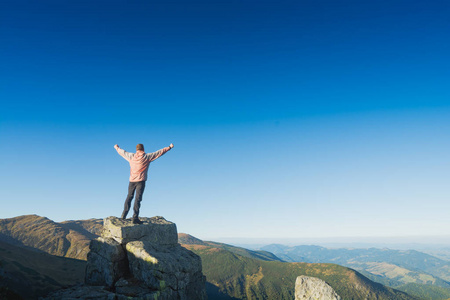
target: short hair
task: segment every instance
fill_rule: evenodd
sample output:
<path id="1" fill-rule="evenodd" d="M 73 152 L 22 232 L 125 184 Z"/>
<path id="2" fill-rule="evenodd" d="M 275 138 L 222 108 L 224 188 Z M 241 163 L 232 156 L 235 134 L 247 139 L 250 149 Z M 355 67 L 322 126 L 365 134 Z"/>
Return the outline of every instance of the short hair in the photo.
<path id="1" fill-rule="evenodd" d="M 142 144 L 137 144 L 136 149 L 136 150 L 140 150 L 144 151 L 144 145 Z"/>

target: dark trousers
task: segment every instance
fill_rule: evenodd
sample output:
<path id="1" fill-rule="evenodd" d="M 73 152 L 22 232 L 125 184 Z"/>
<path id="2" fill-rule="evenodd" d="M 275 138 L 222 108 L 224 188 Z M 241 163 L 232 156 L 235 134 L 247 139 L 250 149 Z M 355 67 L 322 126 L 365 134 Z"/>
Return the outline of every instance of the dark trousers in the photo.
<path id="1" fill-rule="evenodd" d="M 125 201 L 124 208 L 122 215 L 122 218 L 126 218 L 127 213 L 128 214 L 135 191 L 136 193 L 136 198 L 134 202 L 134 210 L 133 219 L 137 219 L 139 215 L 140 204 L 142 200 L 142 196 L 145 188 L 145 181 L 142 181 L 138 182 L 130 182 L 129 184 L 127 197 Z"/>

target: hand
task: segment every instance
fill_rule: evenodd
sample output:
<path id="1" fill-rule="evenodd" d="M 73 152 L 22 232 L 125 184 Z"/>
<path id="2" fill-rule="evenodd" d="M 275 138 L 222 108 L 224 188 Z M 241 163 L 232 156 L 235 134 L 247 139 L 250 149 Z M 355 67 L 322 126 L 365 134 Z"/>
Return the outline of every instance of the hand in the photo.
<path id="1" fill-rule="evenodd" d="M 172 142 L 169 146 L 171 148 L 175 147 L 174 146 Z"/>
<path id="2" fill-rule="evenodd" d="M 115 146 L 114 144 L 114 148 L 117 149 L 120 147 L 116 144 Z"/>

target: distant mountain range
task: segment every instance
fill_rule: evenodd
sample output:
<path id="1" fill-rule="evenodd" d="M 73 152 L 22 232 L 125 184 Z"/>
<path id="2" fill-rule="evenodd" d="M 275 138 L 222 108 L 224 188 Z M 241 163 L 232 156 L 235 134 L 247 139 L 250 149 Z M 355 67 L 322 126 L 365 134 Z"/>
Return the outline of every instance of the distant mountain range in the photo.
<path id="1" fill-rule="evenodd" d="M 209 290 L 208 296 L 212 299 L 294 299 L 294 285 L 296 277 L 302 275 L 317 277 L 327 282 L 344 299 L 419 299 L 372 281 L 354 270 L 334 264 L 287 263 L 282 261 L 277 257 L 264 251 L 253 251 L 225 244 L 203 241 L 184 234 L 178 239 L 183 246 L 199 255 L 202 259 L 204 273 L 210 286 L 215 287 L 215 290 Z M 226 295 L 232 298 L 219 298 Z"/>
<path id="2" fill-rule="evenodd" d="M 414 294 L 427 299 L 450 299 L 450 262 L 424 253 L 413 250 L 403 250 L 381 249 L 372 248 L 368 249 L 331 249 L 318 246 L 288 246 L 276 244 L 272 244 L 261 248 L 262 250 L 269 251 L 286 261 L 291 262 L 328 263 L 334 263 L 352 268 L 360 272 L 372 280 L 394 288 Z"/>
<path id="3" fill-rule="evenodd" d="M 267 249 L 257 251 L 209 241 L 203 241 L 187 234 L 179 233 L 179 242 L 202 257 L 203 271 L 207 278 L 207 288 L 209 299 L 294 299 L 294 284 L 297 276 L 302 275 L 317 277 L 328 282 L 343 299 L 419 299 L 405 293 L 372 281 L 362 274 L 349 268 L 335 264 L 325 263 L 288 262 L 288 256 L 277 255 Z M 60 222 L 55 222 L 44 217 L 31 215 L 0 220 L 0 299 L 13 299 L 18 294 L 27 299 L 34 299 L 54 289 L 83 282 L 85 261 L 90 240 L 97 237 L 102 229 L 102 219 L 96 219 Z M 408 286 L 415 293 L 425 285 Z M 431 267 L 437 270 L 443 269 L 437 262 Z M 436 282 L 445 287 L 446 282 L 440 282 L 436 277 Z M 28 282 L 30 286 L 24 289 L 23 282 Z M 309 249 L 320 253 L 323 249 Z M 446 289 L 436 284 L 435 288 Z M 372 277 L 373 273 L 363 273 Z"/>

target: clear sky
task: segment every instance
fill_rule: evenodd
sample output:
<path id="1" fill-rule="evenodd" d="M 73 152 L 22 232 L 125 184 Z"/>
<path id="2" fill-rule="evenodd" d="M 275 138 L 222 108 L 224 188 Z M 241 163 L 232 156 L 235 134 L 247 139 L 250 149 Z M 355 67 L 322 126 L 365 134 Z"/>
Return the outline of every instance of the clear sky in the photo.
<path id="1" fill-rule="evenodd" d="M 0 219 L 26 214 L 38 214 L 56 221 L 120 216 L 127 190 L 129 170 L 128 163 L 115 152 L 114 143 L 131 152 L 142 142 L 149 153 L 174 143 L 175 148 L 151 165 L 141 210 L 141 216 L 161 215 L 176 223 L 179 230 L 201 238 L 230 237 L 279 238 L 359 236 L 420 236 L 450 235 L 450 88 L 450 3 L 446 1 L 335 1 L 233 1 L 0 1 Z"/>

